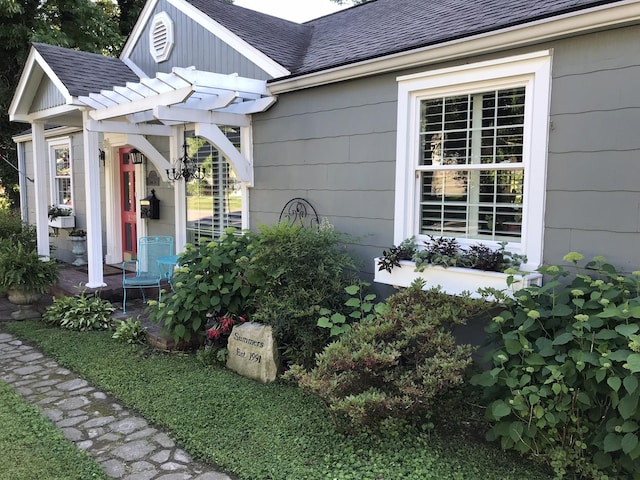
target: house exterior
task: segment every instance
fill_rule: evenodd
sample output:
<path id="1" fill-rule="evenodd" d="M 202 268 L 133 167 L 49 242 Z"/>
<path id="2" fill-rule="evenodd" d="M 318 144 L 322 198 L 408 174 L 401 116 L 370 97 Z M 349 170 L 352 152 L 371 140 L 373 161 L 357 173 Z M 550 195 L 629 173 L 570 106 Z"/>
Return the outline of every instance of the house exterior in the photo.
<path id="1" fill-rule="evenodd" d="M 76 226 L 88 230 L 89 288 L 103 284 L 103 263 L 114 264 L 135 255 L 136 238 L 150 234 L 174 235 L 178 252 L 186 243 L 214 238 L 228 225 L 252 228 L 276 222 L 286 201 L 298 197 L 307 199 L 336 229 L 359 237 L 358 251 L 365 274 L 374 274 L 373 259 L 386 248 L 409 237 L 452 236 L 465 243 L 509 241 L 509 250 L 528 255 L 527 270 L 558 261 L 569 251 L 602 256 L 626 271 L 640 266 L 640 136 L 637 132 L 640 118 L 640 1 L 561 0 L 530 2 L 507 0 L 436 2 L 417 0 L 374 0 L 300 25 L 216 0 L 148 0 L 119 60 L 35 43 L 10 108 L 11 120 L 30 124 L 30 133 L 17 137 L 25 220 L 37 224 L 39 251 L 46 255 L 55 243 L 54 255 L 68 261 L 67 229 L 49 238 L 48 205 L 72 207 Z M 142 218 L 139 202 L 153 191 L 160 202 L 159 219 Z M 201 167 L 178 179 L 185 168 L 180 158 Z M 142 164 L 132 164 L 136 151 L 145 155 Z"/>

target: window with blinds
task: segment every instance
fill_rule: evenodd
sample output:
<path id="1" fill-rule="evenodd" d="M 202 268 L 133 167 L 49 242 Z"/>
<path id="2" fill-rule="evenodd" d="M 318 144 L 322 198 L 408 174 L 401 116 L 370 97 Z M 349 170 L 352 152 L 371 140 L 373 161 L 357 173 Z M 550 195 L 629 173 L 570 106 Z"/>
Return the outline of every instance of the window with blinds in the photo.
<path id="1" fill-rule="evenodd" d="M 204 179 L 190 179 L 186 186 L 187 230 L 187 242 L 194 244 L 205 243 L 219 238 L 228 227 L 242 228 L 242 211 L 243 201 L 241 184 L 237 179 L 235 173 L 228 162 L 216 147 L 200 137 L 195 137 L 193 132 L 186 132 L 186 139 L 189 156 L 197 160 L 198 164 L 204 173 Z M 220 126 L 222 130 L 230 141 L 240 150 L 240 127 Z"/>
<path id="2" fill-rule="evenodd" d="M 522 232 L 524 168 L 523 158 L 525 87 L 520 87 L 420 100 L 419 164 L 416 171 L 419 182 L 419 233 L 501 241 L 519 241 Z"/>

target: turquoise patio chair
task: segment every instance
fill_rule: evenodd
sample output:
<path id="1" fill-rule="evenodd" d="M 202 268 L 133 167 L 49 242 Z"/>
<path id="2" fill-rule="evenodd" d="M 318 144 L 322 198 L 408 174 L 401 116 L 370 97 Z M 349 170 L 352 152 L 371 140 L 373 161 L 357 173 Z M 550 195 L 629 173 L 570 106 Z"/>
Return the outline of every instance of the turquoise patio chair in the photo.
<path id="1" fill-rule="evenodd" d="M 148 236 L 139 238 L 138 245 L 137 260 L 128 261 L 122 262 L 123 274 L 123 288 L 124 292 L 123 305 L 123 313 L 126 313 L 126 306 L 127 290 L 133 288 L 139 288 L 142 293 L 143 301 L 146 301 L 145 292 L 145 288 L 158 288 L 158 301 L 161 301 L 161 281 L 167 278 L 161 266 L 158 261 L 159 258 L 174 255 L 174 246 L 173 237 L 169 236 Z M 130 264 L 136 264 L 135 273 L 129 272 L 126 267 Z"/>

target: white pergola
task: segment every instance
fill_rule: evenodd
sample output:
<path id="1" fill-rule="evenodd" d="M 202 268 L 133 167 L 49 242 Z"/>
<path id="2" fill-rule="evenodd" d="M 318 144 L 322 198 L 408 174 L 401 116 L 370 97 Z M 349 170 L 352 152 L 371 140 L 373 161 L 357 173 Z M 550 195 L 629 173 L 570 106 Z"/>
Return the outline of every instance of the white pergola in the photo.
<path id="1" fill-rule="evenodd" d="M 188 68 L 174 67 L 170 73 L 158 73 L 155 78 L 145 78 L 136 83 L 132 83 L 77 98 L 77 105 L 83 107 L 85 174 L 85 186 L 87 193 L 88 281 L 87 286 L 94 288 L 103 285 L 101 219 L 100 197 L 89 193 L 99 191 L 100 181 L 98 169 L 92 167 L 90 160 L 98 157 L 98 133 L 117 133 L 126 135 L 126 142 L 140 151 L 155 165 L 163 180 L 168 181 L 166 171 L 173 165 L 146 139 L 145 135 L 170 137 L 170 157 L 176 159 L 179 148 L 175 126 L 195 123 L 195 133 L 215 145 L 231 163 L 240 180 L 248 186 L 253 186 L 253 169 L 250 160 L 231 143 L 217 125 L 229 125 L 249 127 L 251 123 L 250 115 L 267 110 L 277 99 L 267 89 L 266 81 L 241 77 L 236 74 L 225 75 Z M 185 185 L 176 181 L 175 200 L 185 196 Z M 176 208 L 176 226 L 184 223 L 185 213 Z M 186 239 L 176 231 L 176 245 L 183 245 Z"/>

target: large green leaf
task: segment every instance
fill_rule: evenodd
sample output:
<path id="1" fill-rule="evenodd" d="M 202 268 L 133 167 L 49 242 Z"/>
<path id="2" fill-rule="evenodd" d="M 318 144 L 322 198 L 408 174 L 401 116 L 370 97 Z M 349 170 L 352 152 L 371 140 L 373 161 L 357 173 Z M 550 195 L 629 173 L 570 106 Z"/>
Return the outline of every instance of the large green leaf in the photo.
<path id="1" fill-rule="evenodd" d="M 573 313 L 573 309 L 569 306 L 565 304 L 561 303 L 557 305 L 551 310 L 551 315 L 558 317 L 562 317 L 571 315 Z"/>
<path id="2" fill-rule="evenodd" d="M 494 418 L 494 419 L 498 420 L 510 414 L 511 413 L 511 409 L 505 402 L 501 400 L 497 400 L 492 404 L 491 408 L 491 412 Z"/>
<path id="3" fill-rule="evenodd" d="M 627 337 L 637 332 L 640 328 L 637 324 L 620 324 L 615 327 L 615 331 L 624 336 Z"/>
<path id="4" fill-rule="evenodd" d="M 612 432 L 606 435 L 604 439 L 604 452 L 611 452 L 616 451 L 621 449 L 622 436 L 616 434 Z"/>
<path id="5" fill-rule="evenodd" d="M 638 444 L 638 438 L 636 434 L 630 432 L 625 435 L 621 441 L 621 445 L 623 452 L 627 454 L 634 450 Z"/>
<path id="6" fill-rule="evenodd" d="M 553 345 L 564 345 L 568 343 L 573 340 L 574 336 L 571 332 L 566 332 L 557 336 L 553 341 Z"/>
<path id="7" fill-rule="evenodd" d="M 635 415 L 638 403 L 638 391 L 633 394 L 629 394 L 623 397 L 620 401 L 618 405 L 618 411 L 624 420 L 628 420 L 634 415 Z"/>
<path id="8" fill-rule="evenodd" d="M 635 376 L 631 375 L 628 376 L 623 379 L 623 384 L 626 390 L 629 394 L 633 394 L 637 391 L 638 387 L 638 380 Z"/>
<path id="9" fill-rule="evenodd" d="M 627 361 L 628 367 L 631 372 L 634 373 L 640 372 L 640 355 L 639 353 L 635 353 L 628 356 Z"/>
<path id="10" fill-rule="evenodd" d="M 607 384 L 615 391 L 617 392 L 620 388 L 622 384 L 622 380 L 618 377 L 609 377 L 607 380 Z"/>

